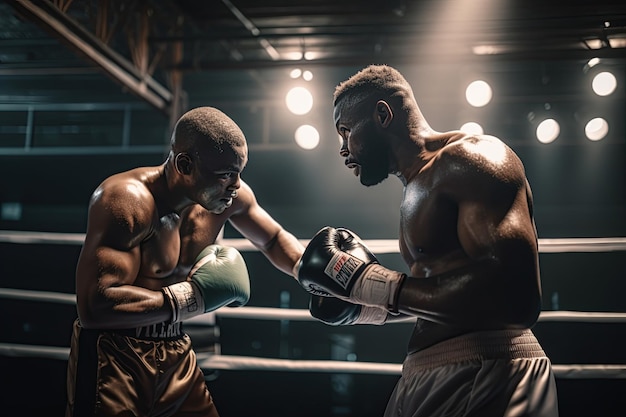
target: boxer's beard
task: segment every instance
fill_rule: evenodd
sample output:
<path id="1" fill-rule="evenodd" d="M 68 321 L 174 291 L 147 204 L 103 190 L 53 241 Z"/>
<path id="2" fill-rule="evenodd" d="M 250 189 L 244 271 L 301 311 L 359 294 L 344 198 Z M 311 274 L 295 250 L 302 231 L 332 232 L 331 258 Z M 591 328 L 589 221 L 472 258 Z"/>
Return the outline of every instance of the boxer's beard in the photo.
<path id="1" fill-rule="evenodd" d="M 359 161 L 361 166 L 360 179 L 361 184 L 368 186 L 372 186 L 381 182 L 387 178 L 389 173 L 388 160 L 388 150 L 381 140 L 370 138 L 367 143 L 367 146 L 363 148 L 363 152 L 360 156 Z"/>

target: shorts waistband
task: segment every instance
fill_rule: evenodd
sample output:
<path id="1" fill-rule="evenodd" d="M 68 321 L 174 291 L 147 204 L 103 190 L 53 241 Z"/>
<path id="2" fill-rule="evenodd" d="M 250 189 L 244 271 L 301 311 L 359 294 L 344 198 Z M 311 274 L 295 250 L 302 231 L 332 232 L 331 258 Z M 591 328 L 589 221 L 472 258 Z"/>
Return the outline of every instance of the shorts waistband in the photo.
<path id="1" fill-rule="evenodd" d="M 513 359 L 545 357 L 545 352 L 530 329 L 522 330 L 491 331 L 470 333 L 446 340 L 420 351 L 409 354 L 403 364 L 403 373 L 434 368 L 448 364 L 478 360 L 499 359 Z"/>
<path id="2" fill-rule="evenodd" d="M 114 329 L 110 332 L 126 336 L 144 340 L 174 340 L 183 337 L 185 333 L 184 333 L 181 322 L 174 323 L 168 322 L 162 322 L 154 324 L 135 328 L 121 329 Z"/>

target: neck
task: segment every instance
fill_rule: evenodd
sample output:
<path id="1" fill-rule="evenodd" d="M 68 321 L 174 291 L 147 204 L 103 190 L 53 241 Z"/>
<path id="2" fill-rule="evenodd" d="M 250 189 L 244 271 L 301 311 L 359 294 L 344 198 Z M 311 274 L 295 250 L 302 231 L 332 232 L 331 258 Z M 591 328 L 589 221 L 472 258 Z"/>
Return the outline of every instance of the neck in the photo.
<path id="1" fill-rule="evenodd" d="M 187 207 L 194 203 L 186 197 L 182 191 L 181 179 L 173 166 L 169 158 L 159 169 L 160 173 L 159 177 L 157 181 L 158 185 L 155 184 L 158 189 L 159 199 L 159 212 L 164 214 L 173 213 L 179 214 Z"/>
<path id="2" fill-rule="evenodd" d="M 417 125 L 409 128 L 408 133 L 401 138 L 392 149 L 392 155 L 394 159 L 396 168 L 393 173 L 406 185 L 408 179 L 412 178 L 417 173 L 418 173 L 429 160 L 426 152 L 433 140 L 437 135 L 428 125 Z"/>

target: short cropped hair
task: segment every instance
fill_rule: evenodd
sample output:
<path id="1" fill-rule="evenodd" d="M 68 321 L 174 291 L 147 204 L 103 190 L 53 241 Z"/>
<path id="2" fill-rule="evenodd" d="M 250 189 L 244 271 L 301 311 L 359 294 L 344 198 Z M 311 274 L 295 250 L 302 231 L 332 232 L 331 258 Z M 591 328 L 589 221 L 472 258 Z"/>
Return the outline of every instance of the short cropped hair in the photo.
<path id="1" fill-rule="evenodd" d="M 211 107 L 198 107 L 187 112 L 180 117 L 175 126 L 171 139 L 171 148 L 176 152 L 188 152 L 192 150 L 197 150 L 199 146 L 211 145 L 221 153 L 224 145 L 231 148 L 246 145 L 246 140 L 242 131 L 236 123 L 228 116 L 218 109 Z"/>
<path id="2" fill-rule="evenodd" d="M 399 97 L 402 103 L 406 103 L 407 99 L 414 99 L 412 89 L 410 85 L 399 71 L 387 65 L 370 65 L 338 85 L 335 89 L 333 97 L 333 105 L 336 105 L 339 100 L 347 96 L 355 97 L 360 96 L 368 96 L 377 94 L 384 98 Z"/>

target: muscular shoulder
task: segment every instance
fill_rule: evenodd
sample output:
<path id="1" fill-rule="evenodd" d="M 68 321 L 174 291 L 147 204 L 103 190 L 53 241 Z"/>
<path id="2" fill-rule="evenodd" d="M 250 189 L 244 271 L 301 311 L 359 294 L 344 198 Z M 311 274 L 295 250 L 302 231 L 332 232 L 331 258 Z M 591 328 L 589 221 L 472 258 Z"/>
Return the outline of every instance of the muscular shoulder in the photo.
<path id="1" fill-rule="evenodd" d="M 519 158 L 507 145 L 497 138 L 486 135 L 479 136 L 466 136 L 448 144 L 441 149 L 437 164 L 439 169 L 445 172 L 445 177 L 455 182 L 461 182 L 477 180 L 487 186 L 491 184 L 507 184 L 521 187 L 525 181 L 524 168 Z"/>
<path id="2" fill-rule="evenodd" d="M 114 175 L 104 180 L 92 194 L 89 207 L 90 225 L 99 228 L 103 232 L 107 232 L 118 235 L 122 234 L 141 239 L 150 232 L 154 217 L 157 212 L 154 198 L 150 191 L 140 178 L 129 173 L 123 173 Z"/>
<path id="3" fill-rule="evenodd" d="M 125 213 L 127 212 L 140 214 L 146 211 L 151 212 L 155 207 L 154 198 L 147 186 L 142 182 L 140 177 L 127 173 L 120 173 L 112 176 L 104 180 L 92 194 L 91 204 L 106 204 L 110 210 L 114 212 Z"/>

